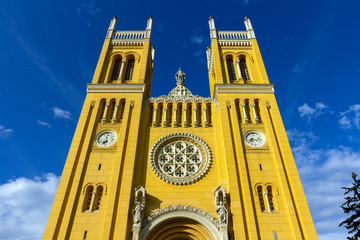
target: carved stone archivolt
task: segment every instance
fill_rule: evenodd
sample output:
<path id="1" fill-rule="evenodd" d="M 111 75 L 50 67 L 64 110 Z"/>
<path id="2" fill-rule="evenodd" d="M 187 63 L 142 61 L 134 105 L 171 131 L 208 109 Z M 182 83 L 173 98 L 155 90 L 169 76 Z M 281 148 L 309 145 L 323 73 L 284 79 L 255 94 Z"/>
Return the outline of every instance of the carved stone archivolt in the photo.
<path id="1" fill-rule="evenodd" d="M 209 213 L 206 212 L 200 208 L 196 208 L 192 206 L 191 205 L 187 206 L 180 204 L 179 205 L 173 206 L 171 205 L 163 209 L 161 208 L 154 213 L 150 213 L 150 214 L 147 219 L 148 223 L 149 222 L 162 215 L 170 212 L 181 211 L 186 211 L 195 213 L 206 218 L 212 222 L 216 227 L 219 227 L 220 226 L 219 222 L 220 221 L 215 218 Z"/>
<path id="2" fill-rule="evenodd" d="M 172 184 L 181 185 L 191 184 L 204 176 L 208 170 L 211 164 L 211 157 L 212 157 L 210 149 L 206 143 L 200 138 L 188 133 L 174 133 L 165 136 L 157 141 L 152 148 L 150 155 L 150 164 L 156 175 L 165 181 Z"/>

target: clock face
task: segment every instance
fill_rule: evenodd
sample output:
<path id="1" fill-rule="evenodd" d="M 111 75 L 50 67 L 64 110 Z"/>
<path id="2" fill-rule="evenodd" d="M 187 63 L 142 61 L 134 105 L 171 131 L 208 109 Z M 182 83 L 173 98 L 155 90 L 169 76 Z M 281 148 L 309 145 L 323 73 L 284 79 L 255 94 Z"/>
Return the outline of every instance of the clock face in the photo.
<path id="1" fill-rule="evenodd" d="M 261 132 L 253 130 L 246 132 L 245 135 L 245 141 L 249 146 L 254 147 L 260 147 L 264 145 L 266 140 L 265 141 L 265 136 Z"/>
<path id="2" fill-rule="evenodd" d="M 108 147 L 112 145 L 116 142 L 117 138 L 115 133 L 114 132 L 109 130 L 106 130 L 99 133 L 98 134 L 95 141 L 98 146 L 103 147 Z"/>

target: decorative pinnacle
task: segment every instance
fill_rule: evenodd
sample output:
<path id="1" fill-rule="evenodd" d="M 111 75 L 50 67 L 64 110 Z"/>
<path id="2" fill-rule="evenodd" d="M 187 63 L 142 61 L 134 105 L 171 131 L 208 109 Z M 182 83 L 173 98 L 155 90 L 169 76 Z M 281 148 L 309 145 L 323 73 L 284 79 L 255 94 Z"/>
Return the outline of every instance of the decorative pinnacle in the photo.
<path id="1" fill-rule="evenodd" d="M 177 82 L 176 84 L 177 86 L 180 85 L 184 86 L 185 84 L 185 74 L 180 67 L 179 69 L 175 74 L 175 78 Z"/>

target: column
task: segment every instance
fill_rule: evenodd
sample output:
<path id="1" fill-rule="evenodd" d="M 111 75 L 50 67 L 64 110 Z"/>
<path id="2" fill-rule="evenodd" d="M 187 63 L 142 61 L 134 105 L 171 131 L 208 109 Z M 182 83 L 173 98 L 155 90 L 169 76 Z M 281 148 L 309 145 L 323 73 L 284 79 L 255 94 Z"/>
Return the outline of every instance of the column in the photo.
<path id="1" fill-rule="evenodd" d="M 117 121 L 117 117 L 119 104 L 116 104 L 115 106 L 115 110 L 113 119 L 113 123 L 116 123 Z"/>
<path id="2" fill-rule="evenodd" d="M 106 104 L 105 107 L 104 114 L 102 120 L 103 123 L 106 123 L 106 119 L 108 110 L 109 104 Z"/>
<path id="3" fill-rule="evenodd" d="M 184 108 L 184 122 L 183 120 L 184 123 L 184 127 L 187 127 L 187 108 Z"/>
<path id="4" fill-rule="evenodd" d="M 247 116 L 245 108 L 245 104 L 240 105 L 242 106 L 244 117 L 244 122 L 247 123 L 249 122 L 248 116 Z"/>
<path id="5" fill-rule="evenodd" d="M 174 117 L 173 124 L 174 122 L 174 127 L 177 127 L 177 108 L 174 108 Z"/>
<path id="6" fill-rule="evenodd" d="M 153 127 L 156 127 L 157 125 L 157 108 L 154 108 L 153 124 Z"/>
<path id="7" fill-rule="evenodd" d="M 241 79 L 242 77 L 240 65 L 240 60 L 235 60 L 236 65 L 238 73 L 238 78 Z"/>
<path id="8" fill-rule="evenodd" d="M 119 77 L 121 80 L 123 73 L 124 69 L 126 60 L 124 59 L 122 59 L 120 71 L 118 79 Z"/>
<path id="9" fill-rule="evenodd" d="M 255 123 L 259 123 L 259 120 L 256 112 L 255 105 L 255 104 L 250 105 L 252 106 L 253 111 L 254 115 L 254 119 Z"/>
<path id="10" fill-rule="evenodd" d="M 208 127 L 207 116 L 206 112 L 206 108 L 203 108 L 204 119 L 204 123 L 205 127 Z"/>
<path id="11" fill-rule="evenodd" d="M 198 127 L 197 118 L 197 108 L 194 108 L 194 115 L 193 113 L 194 117 L 194 126 L 197 127 Z"/>
<path id="12" fill-rule="evenodd" d="M 167 108 L 164 108 L 164 113 L 163 126 L 166 127 L 167 127 Z"/>
<path id="13" fill-rule="evenodd" d="M 269 202 L 268 197 L 267 193 L 268 195 L 268 191 L 264 191 L 264 193 L 266 201 L 268 212 L 270 212 L 271 211 Z"/>

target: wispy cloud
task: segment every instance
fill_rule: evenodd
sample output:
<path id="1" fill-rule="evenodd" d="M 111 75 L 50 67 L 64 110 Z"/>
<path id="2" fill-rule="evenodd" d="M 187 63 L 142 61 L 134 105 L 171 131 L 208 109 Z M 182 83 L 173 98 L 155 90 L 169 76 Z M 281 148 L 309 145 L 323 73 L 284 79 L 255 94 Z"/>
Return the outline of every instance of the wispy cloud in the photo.
<path id="1" fill-rule="evenodd" d="M 190 42 L 194 44 L 201 44 L 205 41 L 205 37 L 201 35 L 198 35 L 196 32 L 192 32 L 194 33 L 190 36 Z"/>
<path id="2" fill-rule="evenodd" d="M 2 125 L 0 125 L 0 138 L 5 139 L 6 139 L 15 131 L 12 129 L 6 128 Z"/>
<path id="3" fill-rule="evenodd" d="M 46 54 L 41 50 L 41 48 L 36 46 L 36 44 L 30 44 L 21 36 L 17 34 L 15 37 L 19 44 L 20 44 L 34 64 L 44 73 L 46 77 L 46 81 L 52 83 L 51 85 L 58 89 L 66 92 L 66 88 L 62 82 L 58 80 L 57 76 L 56 76 L 48 65 L 47 61 L 48 62 Z"/>
<path id="4" fill-rule="evenodd" d="M 360 129 L 360 104 L 356 104 L 350 106 L 347 111 L 340 113 L 340 118 L 338 122 L 339 122 L 341 128 L 346 129 L 350 129 L 353 127 L 359 129 Z"/>
<path id="5" fill-rule="evenodd" d="M 83 19 L 90 28 L 91 24 L 88 20 L 88 16 L 93 17 L 95 16 L 101 11 L 100 8 L 95 7 L 95 2 L 93 1 L 89 1 L 91 2 L 86 2 L 81 4 L 80 6 L 75 9 L 77 13 L 77 14 L 81 17 L 82 21 Z"/>
<path id="6" fill-rule="evenodd" d="M 298 169 L 315 225 L 320 240 L 329 240 L 346 239 L 346 229 L 338 227 L 339 223 L 347 217 L 339 207 L 344 201 L 343 197 L 344 191 L 340 188 L 351 184 L 351 171 L 360 172 L 360 151 L 356 151 L 351 148 L 340 146 L 336 148 L 314 148 L 313 145 L 316 141 L 317 137 L 311 132 L 300 132 L 296 130 L 292 130 L 287 132 Z"/>
<path id="7" fill-rule="evenodd" d="M 315 118 L 325 113 L 329 108 L 328 106 L 321 102 L 319 102 L 315 104 L 315 107 L 311 107 L 306 103 L 305 102 L 302 106 L 298 107 L 298 110 L 300 114 L 300 117 L 305 118 L 309 121 L 311 120 L 311 118 L 315 117 Z"/>
<path id="8" fill-rule="evenodd" d="M 51 128 L 51 126 L 48 122 L 40 121 L 42 120 L 37 120 L 37 123 L 40 125 L 45 126 L 49 128 Z"/>
<path id="9" fill-rule="evenodd" d="M 292 72 L 295 74 L 301 74 L 304 70 L 305 64 L 303 63 L 299 63 L 295 64 L 292 68 Z"/>
<path id="10" fill-rule="evenodd" d="M 53 107 L 52 109 L 54 116 L 55 119 L 60 119 L 71 120 L 71 113 L 68 111 L 61 109 L 58 107 Z"/>
<path id="11" fill-rule="evenodd" d="M 24 178 L 18 178 L 14 180 L 11 180 L 4 184 L 0 185 L 0 230 L 2 239 L 23 239 L 34 240 L 41 239 L 43 234 L 58 184 L 60 178 L 52 174 L 47 174 L 41 177 L 36 177 L 32 179 Z"/>
<path id="12" fill-rule="evenodd" d="M 194 52 L 193 56 L 196 57 L 200 56 L 202 52 L 201 51 L 197 51 L 195 52 Z"/>

